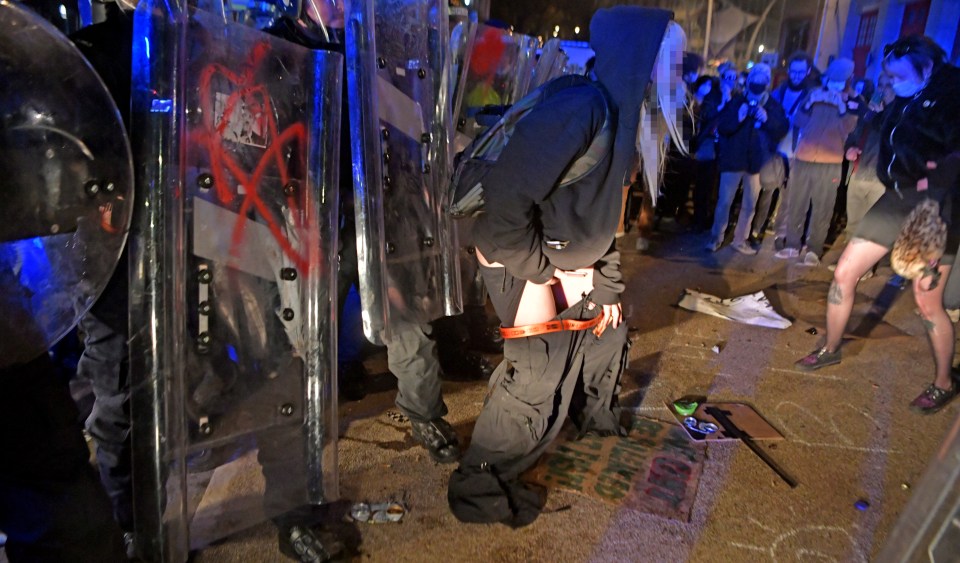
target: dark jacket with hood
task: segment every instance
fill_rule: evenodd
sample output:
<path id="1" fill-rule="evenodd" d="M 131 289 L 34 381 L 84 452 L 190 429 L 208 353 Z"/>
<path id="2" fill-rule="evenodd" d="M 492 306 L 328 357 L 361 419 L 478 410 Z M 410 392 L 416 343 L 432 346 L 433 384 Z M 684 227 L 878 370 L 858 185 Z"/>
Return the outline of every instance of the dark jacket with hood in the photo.
<path id="1" fill-rule="evenodd" d="M 932 75 L 927 85 L 912 98 L 897 98 L 886 113 L 882 127 L 877 172 L 880 181 L 889 189 L 916 189 L 917 180 L 928 178 L 931 189 L 942 189 L 953 192 L 957 191 L 960 172 L 960 98 L 956 95 L 960 86 L 960 69 L 945 64 Z M 932 171 L 927 169 L 927 161 L 937 162 L 937 169 Z"/>
<path id="2" fill-rule="evenodd" d="M 573 161 L 583 154 L 603 124 L 606 104 L 602 90 L 587 84 L 567 88 L 545 99 L 518 122 L 511 138 L 484 181 L 484 213 L 478 217 L 474 231 L 476 246 L 489 261 L 502 263 L 512 276 L 542 284 L 552 278 L 556 269 L 567 270 L 595 266 L 593 301 L 600 304 L 616 304 L 624 288 L 619 270 L 620 258 L 613 239 L 620 216 L 622 190 L 635 152 L 640 109 L 664 32 L 673 13 L 661 10 L 622 6 L 597 11 L 591 22 L 591 43 L 596 55 L 594 74 L 607 95 L 616 132 L 613 150 L 587 175 L 572 185 L 559 189 L 555 187 Z"/>
<path id="3" fill-rule="evenodd" d="M 956 94 L 960 86 L 960 68 L 945 64 L 934 72 L 926 86 L 911 98 L 897 98 L 886 113 L 881 132 L 877 176 L 886 188 L 900 191 L 915 190 L 919 179 L 928 178 L 929 197 L 941 202 L 941 213 L 948 222 L 947 254 L 954 253 L 960 243 L 960 99 Z M 928 169 L 927 162 L 936 162 L 936 169 Z"/>
<path id="4" fill-rule="evenodd" d="M 719 135 L 719 152 L 718 165 L 720 172 L 745 172 L 749 174 L 757 174 L 766 162 L 774 156 L 779 142 L 789 130 L 789 122 L 779 102 L 770 96 L 765 94 L 763 107 L 767 114 L 767 119 L 759 128 L 755 127 L 756 119 L 749 115 L 741 122 L 738 117 L 741 106 L 748 103 L 744 95 L 735 95 L 731 101 L 727 103 L 720 114 L 718 126 Z"/>

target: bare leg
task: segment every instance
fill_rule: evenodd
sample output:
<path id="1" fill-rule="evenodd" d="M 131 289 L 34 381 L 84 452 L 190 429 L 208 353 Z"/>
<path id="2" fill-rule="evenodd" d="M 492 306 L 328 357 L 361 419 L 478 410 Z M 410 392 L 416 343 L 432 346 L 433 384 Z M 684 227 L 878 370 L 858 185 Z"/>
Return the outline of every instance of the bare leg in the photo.
<path id="1" fill-rule="evenodd" d="M 936 368 L 936 376 L 934 384 L 941 389 L 951 389 L 951 368 L 954 352 L 954 327 L 944 309 L 943 304 L 943 296 L 944 290 L 951 266 L 940 266 L 939 270 L 941 274 L 940 282 L 933 289 L 929 289 L 931 277 L 922 278 L 914 280 L 913 288 L 916 302 L 923 318 L 932 349 Z"/>
<path id="2" fill-rule="evenodd" d="M 827 331 L 825 348 L 830 352 L 836 351 L 839 347 L 853 308 L 855 291 L 859 279 L 879 261 L 889 250 L 884 246 L 855 237 L 845 248 L 836 268 L 829 292 L 826 319 Z"/>

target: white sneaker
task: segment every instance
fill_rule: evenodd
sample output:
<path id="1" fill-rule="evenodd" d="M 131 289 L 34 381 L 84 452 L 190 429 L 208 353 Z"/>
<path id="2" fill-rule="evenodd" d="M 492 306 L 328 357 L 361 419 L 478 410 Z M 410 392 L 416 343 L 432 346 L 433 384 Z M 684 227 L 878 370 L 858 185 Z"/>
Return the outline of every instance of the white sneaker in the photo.
<path id="1" fill-rule="evenodd" d="M 820 265 L 819 257 L 815 253 L 811 251 L 806 253 L 802 262 L 802 265 L 805 266 L 815 267 Z"/>
<path id="2" fill-rule="evenodd" d="M 705 249 L 711 252 L 716 252 L 722 245 L 722 241 L 715 241 L 708 243 L 705 247 Z"/>
<path id="3" fill-rule="evenodd" d="M 749 255 L 756 255 L 758 251 L 744 241 L 740 243 L 734 243 L 732 246 L 733 249 L 742 254 Z"/>
<path id="4" fill-rule="evenodd" d="M 786 247 L 779 251 L 774 254 L 774 257 L 780 259 L 788 259 L 795 258 L 799 257 L 799 252 L 796 248 Z"/>

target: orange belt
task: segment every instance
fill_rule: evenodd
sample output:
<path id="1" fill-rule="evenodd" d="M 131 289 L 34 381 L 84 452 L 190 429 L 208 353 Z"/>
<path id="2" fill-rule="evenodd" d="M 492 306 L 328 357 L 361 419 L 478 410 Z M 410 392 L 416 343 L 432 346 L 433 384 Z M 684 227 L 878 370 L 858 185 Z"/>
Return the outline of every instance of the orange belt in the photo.
<path id="1" fill-rule="evenodd" d="M 576 331 L 585 330 L 596 326 L 602 321 L 602 315 L 599 315 L 592 319 L 583 321 L 577 320 L 555 320 L 542 323 L 506 328 L 500 327 L 500 333 L 504 339 L 520 338 L 561 331 Z"/>

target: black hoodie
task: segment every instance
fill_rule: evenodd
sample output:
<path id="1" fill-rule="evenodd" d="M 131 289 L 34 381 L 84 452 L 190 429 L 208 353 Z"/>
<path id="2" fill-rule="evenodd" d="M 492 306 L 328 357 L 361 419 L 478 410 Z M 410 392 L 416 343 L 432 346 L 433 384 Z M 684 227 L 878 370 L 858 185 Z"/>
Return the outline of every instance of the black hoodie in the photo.
<path id="1" fill-rule="evenodd" d="M 623 289 L 614 237 L 620 215 L 622 191 L 636 148 L 640 109 L 664 32 L 673 15 L 670 11 L 622 6 L 597 11 L 591 22 L 591 45 L 596 53 L 595 76 L 609 98 L 616 134 L 613 150 L 584 179 L 561 189 L 554 188 L 572 162 L 584 153 L 604 121 L 606 104 L 602 90 L 587 84 L 567 88 L 545 99 L 518 122 L 510 140 L 484 181 L 485 206 L 475 226 L 476 246 L 488 260 L 502 263 L 511 275 L 540 284 L 550 280 L 556 269 L 567 270 L 595 266 L 593 301 L 600 304 L 616 304 Z"/>

